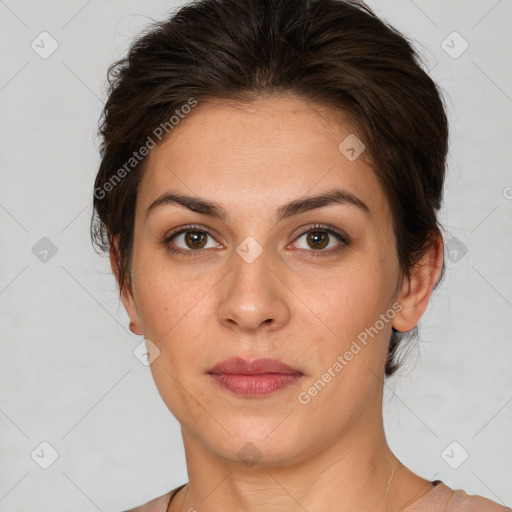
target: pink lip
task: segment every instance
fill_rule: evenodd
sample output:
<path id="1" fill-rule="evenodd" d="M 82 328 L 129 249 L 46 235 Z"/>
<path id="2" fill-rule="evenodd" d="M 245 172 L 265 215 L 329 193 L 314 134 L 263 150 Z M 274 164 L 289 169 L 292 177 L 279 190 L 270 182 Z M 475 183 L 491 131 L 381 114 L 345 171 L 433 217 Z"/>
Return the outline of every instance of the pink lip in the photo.
<path id="1" fill-rule="evenodd" d="M 219 385 L 233 393 L 246 397 L 263 397 L 290 386 L 296 383 L 305 374 L 277 360 L 267 358 L 250 361 L 235 357 L 224 361 L 215 366 L 207 372 Z"/>
<path id="2" fill-rule="evenodd" d="M 245 360 L 239 357 L 234 357 L 218 363 L 206 373 L 215 374 L 221 373 L 227 374 L 259 375 L 273 373 L 299 375 L 304 375 L 300 371 L 289 366 L 275 359 L 263 358 L 251 361 Z"/>

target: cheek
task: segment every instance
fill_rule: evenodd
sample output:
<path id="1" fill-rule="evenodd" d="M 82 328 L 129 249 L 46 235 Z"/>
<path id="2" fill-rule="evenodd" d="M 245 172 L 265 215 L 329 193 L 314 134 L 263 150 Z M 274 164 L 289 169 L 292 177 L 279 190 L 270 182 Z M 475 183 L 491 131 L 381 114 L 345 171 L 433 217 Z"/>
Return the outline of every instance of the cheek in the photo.
<path id="1" fill-rule="evenodd" d="M 208 293 L 217 281 L 210 276 L 199 278 L 174 269 L 171 271 L 151 264 L 140 271 L 136 298 L 145 336 L 157 345 L 160 351 L 158 358 L 150 366 L 152 376 L 159 393 L 173 415 L 180 421 L 193 421 L 201 418 L 204 411 L 198 403 L 203 403 L 200 389 L 194 390 L 194 396 L 200 401 L 190 400 L 189 391 L 194 389 L 196 377 L 201 371 L 199 363 L 206 352 L 203 345 L 208 328 L 212 326 L 214 319 L 211 314 Z"/>
<path id="2" fill-rule="evenodd" d="M 375 321 L 375 317 L 385 310 L 390 292 L 388 281 L 383 270 L 374 259 L 365 261 L 361 258 L 356 264 L 347 265 L 334 272 L 326 274 L 321 278 L 318 274 L 314 279 L 302 278 L 302 284 L 296 283 L 302 290 L 301 295 L 305 298 L 304 302 L 311 304 L 311 309 L 316 312 L 320 311 L 328 326 L 332 326 L 335 333 L 340 335 L 344 338 L 354 334 L 354 330 L 360 329 Z"/>
<path id="3" fill-rule="evenodd" d="M 137 306 L 140 313 L 147 337 L 153 337 L 163 343 L 169 338 L 176 338 L 177 333 L 182 332 L 184 328 L 193 329 L 197 323 L 192 318 L 204 310 L 204 305 L 207 299 L 207 292 L 212 289 L 216 281 L 211 274 L 191 265 L 173 265 L 163 256 L 158 258 L 152 257 L 140 258 L 134 269 L 135 290 Z"/>
<path id="4" fill-rule="evenodd" d="M 369 374 L 368 369 L 372 369 L 377 375 L 387 356 L 387 345 L 391 329 L 391 316 L 382 321 L 380 316 L 390 312 L 393 287 L 392 273 L 376 258 L 363 262 L 361 257 L 360 262 L 330 275 L 327 280 L 317 281 L 315 287 L 302 286 L 304 291 L 309 290 L 302 296 L 304 301 L 315 314 L 307 314 L 306 308 L 301 308 L 304 312 L 301 332 L 310 334 L 305 336 L 304 342 L 311 341 L 305 348 L 313 361 L 318 361 L 317 369 L 321 372 L 327 371 L 337 360 L 338 356 L 343 356 L 343 380 L 356 383 L 362 372 Z M 372 376 L 368 374 L 370 378 L 369 387 L 373 385 Z M 322 322 L 316 321 L 315 316 L 320 318 Z M 338 385 L 334 384 L 333 389 Z"/>
<path id="5" fill-rule="evenodd" d="M 384 275 L 376 264 L 373 268 L 364 266 L 360 268 L 353 267 L 345 273 L 340 273 L 334 278 L 329 279 L 328 286 L 314 288 L 317 292 L 311 292 L 305 300 L 313 304 L 312 310 L 321 311 L 322 324 L 320 328 L 323 335 L 313 329 L 311 324 L 305 315 L 302 327 L 304 350 L 310 360 L 315 362 L 314 371 L 302 389 L 305 394 L 303 398 L 311 401 L 304 407 L 312 417 L 320 417 L 328 411 L 334 429 L 348 417 L 355 417 L 361 414 L 367 405 L 378 398 L 375 394 L 380 382 L 378 377 L 384 366 L 388 351 L 388 343 L 391 326 L 390 320 L 382 321 L 380 316 L 388 311 L 390 306 L 386 299 L 390 289 Z M 333 408 L 331 404 L 340 404 Z"/>

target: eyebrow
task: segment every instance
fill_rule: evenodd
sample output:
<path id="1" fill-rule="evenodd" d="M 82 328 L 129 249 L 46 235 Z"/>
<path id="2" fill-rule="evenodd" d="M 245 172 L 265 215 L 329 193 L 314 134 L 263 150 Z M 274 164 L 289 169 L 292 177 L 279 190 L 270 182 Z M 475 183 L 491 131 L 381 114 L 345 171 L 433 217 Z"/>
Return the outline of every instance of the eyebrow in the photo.
<path id="1" fill-rule="evenodd" d="M 367 214 L 371 214 L 368 206 L 361 200 L 352 194 L 339 188 L 335 188 L 324 192 L 318 195 L 301 197 L 279 207 L 277 211 L 277 222 L 284 220 L 296 215 L 319 208 L 333 204 L 340 204 L 354 206 L 362 210 Z M 190 196 L 172 191 L 169 191 L 164 193 L 151 203 L 146 212 L 146 219 L 150 213 L 166 205 L 175 205 L 184 207 L 194 212 L 210 216 L 222 220 L 226 220 L 229 216 L 226 210 L 218 203 L 214 201 L 205 199 L 195 196 Z"/>

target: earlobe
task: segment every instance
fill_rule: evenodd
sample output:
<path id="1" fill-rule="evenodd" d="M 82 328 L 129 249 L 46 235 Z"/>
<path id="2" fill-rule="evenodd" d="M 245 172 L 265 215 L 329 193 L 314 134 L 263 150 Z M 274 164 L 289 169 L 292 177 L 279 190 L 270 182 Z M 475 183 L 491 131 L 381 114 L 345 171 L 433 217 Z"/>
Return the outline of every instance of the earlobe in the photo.
<path id="1" fill-rule="evenodd" d="M 138 332 L 139 328 L 138 330 L 136 323 L 134 321 L 130 321 L 129 326 L 129 330 L 133 333 L 137 335 L 142 335 L 142 332 Z"/>
<path id="2" fill-rule="evenodd" d="M 143 334 L 141 327 L 141 324 L 138 312 L 133 295 L 133 289 L 131 283 L 127 283 L 120 295 L 121 300 L 130 319 L 129 328 L 132 333 L 139 335 Z M 109 254 L 111 266 L 119 288 L 120 286 L 120 277 L 118 260 L 113 247 L 111 244 Z"/>
<path id="3" fill-rule="evenodd" d="M 404 277 L 398 297 L 401 308 L 394 318 L 392 325 L 394 329 L 400 332 L 408 332 L 415 328 L 426 309 L 431 295 L 437 281 L 441 273 L 443 265 L 443 243 L 441 234 L 436 234 L 433 239 L 429 247 L 422 258 L 411 270 L 409 277 Z"/>

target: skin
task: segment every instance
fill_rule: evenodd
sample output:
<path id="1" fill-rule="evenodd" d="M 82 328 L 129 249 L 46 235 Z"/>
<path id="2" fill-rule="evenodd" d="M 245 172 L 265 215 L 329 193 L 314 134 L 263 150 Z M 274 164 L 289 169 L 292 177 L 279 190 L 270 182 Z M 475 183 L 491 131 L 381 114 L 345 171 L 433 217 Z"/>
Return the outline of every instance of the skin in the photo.
<path id="1" fill-rule="evenodd" d="M 201 103 L 150 153 L 137 196 L 131 282 L 121 295 L 133 331 L 150 340 L 161 351 L 150 367 L 156 386 L 166 405 L 181 425 L 190 482 L 174 498 L 170 510 L 211 512 L 231 510 L 258 511 L 398 511 L 430 491 L 433 485 L 408 469 L 393 455 L 385 439 L 382 417 L 383 378 L 391 327 L 403 332 L 414 328 L 425 310 L 442 265 L 442 241 L 437 238 L 408 278 L 401 278 L 390 210 L 381 186 L 364 154 L 350 162 L 337 147 L 353 130 L 346 118 L 288 93 L 243 104 L 219 99 Z M 297 384 L 262 398 L 242 398 L 219 387 L 206 373 L 215 364 L 232 356 L 276 358 L 305 373 Z M 296 398 L 322 376 L 361 333 L 399 302 L 401 309 L 307 405 Z M 351 204 L 331 204 L 276 222 L 276 211 L 285 202 L 340 187 L 368 205 L 369 213 Z M 228 211 L 228 218 L 222 221 L 171 203 L 145 214 L 151 202 L 168 190 L 215 201 Z M 199 250 L 187 244 L 183 233 L 172 239 L 176 247 L 197 253 L 192 257 L 170 253 L 162 240 L 168 232 L 191 223 L 212 231 Z M 328 248 L 319 248 L 306 237 L 316 222 L 342 230 L 350 239 L 347 246 L 327 231 Z M 263 252 L 250 264 L 235 251 L 246 237 L 255 238 Z M 256 464 L 248 467 L 236 455 L 248 442 L 256 446 L 260 454 Z M 164 498 L 150 503 L 149 510 L 165 510 Z M 112 269 L 117 277 L 117 263 L 111 252 Z M 342 244 L 340 252 L 325 252 Z"/>

